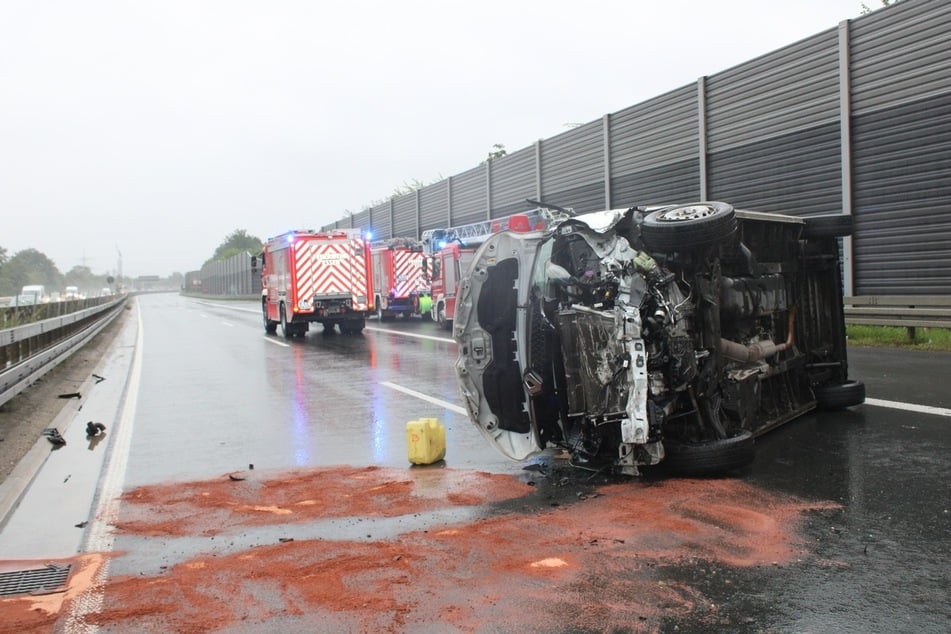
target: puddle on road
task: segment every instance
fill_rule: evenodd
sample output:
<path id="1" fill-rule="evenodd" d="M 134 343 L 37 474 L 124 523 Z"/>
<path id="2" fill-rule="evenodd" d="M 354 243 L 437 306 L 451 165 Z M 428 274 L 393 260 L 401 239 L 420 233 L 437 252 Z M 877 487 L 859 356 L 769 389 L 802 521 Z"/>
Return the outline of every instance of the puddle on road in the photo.
<path id="1" fill-rule="evenodd" d="M 275 629 L 401 632 L 440 625 L 460 633 L 496 630 L 530 632 L 596 629 L 657 630 L 663 618 L 691 616 L 710 603 L 696 587 L 664 577 L 659 568 L 699 560 L 735 567 L 783 565 L 805 551 L 797 526 L 806 511 L 833 508 L 762 490 L 738 480 L 672 480 L 649 483 L 634 481 L 583 488 L 562 487 L 556 503 L 547 492 L 512 476 L 446 469 L 324 468 L 276 476 L 246 472 L 234 479 L 143 487 L 124 494 L 118 534 L 171 539 L 234 533 L 254 527 L 300 524 L 333 518 L 423 517 L 453 507 L 480 507 L 475 519 L 417 526 L 396 535 L 285 540 L 226 553 L 202 553 L 173 562 L 160 573 L 111 578 L 102 590 L 101 606 L 85 615 L 84 622 L 111 631 L 200 631 L 271 626 Z M 16 623 L 11 601 L 0 602 L 0 622 Z"/>

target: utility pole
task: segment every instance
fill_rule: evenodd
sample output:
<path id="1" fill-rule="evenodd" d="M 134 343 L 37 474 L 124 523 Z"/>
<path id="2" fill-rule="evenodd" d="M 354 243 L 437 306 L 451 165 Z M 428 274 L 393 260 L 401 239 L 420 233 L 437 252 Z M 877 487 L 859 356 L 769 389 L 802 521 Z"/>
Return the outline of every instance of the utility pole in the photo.
<path id="1" fill-rule="evenodd" d="M 118 247 L 118 245 L 116 245 L 117 252 L 118 256 L 117 265 L 117 271 L 116 282 L 118 288 L 122 283 L 122 256 L 121 252 Z"/>

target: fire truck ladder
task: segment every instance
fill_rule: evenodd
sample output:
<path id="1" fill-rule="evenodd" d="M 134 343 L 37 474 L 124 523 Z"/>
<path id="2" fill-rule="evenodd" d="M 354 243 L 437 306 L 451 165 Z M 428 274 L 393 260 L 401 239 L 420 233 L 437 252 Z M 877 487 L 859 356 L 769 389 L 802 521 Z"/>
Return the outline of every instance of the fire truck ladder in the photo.
<path id="1" fill-rule="evenodd" d="M 468 246 L 480 244 L 489 236 L 504 230 L 510 230 L 524 232 L 539 229 L 546 229 L 570 216 L 570 210 L 556 209 L 540 207 L 531 211 L 514 214 L 509 216 L 452 227 L 426 230 L 422 234 L 422 243 L 427 254 L 432 254 L 451 242 L 457 241 Z"/>
<path id="2" fill-rule="evenodd" d="M 384 247 L 394 249 L 403 248 L 413 250 L 422 250 L 422 243 L 413 238 L 399 237 L 393 237 L 395 238 L 382 239 L 371 242 L 371 248 L 377 248 Z"/>

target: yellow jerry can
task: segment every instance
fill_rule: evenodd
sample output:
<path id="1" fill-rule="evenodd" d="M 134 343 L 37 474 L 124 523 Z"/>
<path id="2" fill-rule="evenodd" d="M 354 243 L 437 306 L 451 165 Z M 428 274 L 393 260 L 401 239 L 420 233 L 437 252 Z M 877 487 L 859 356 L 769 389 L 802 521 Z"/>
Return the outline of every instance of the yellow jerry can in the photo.
<path id="1" fill-rule="evenodd" d="M 408 459 L 412 464 L 427 465 L 442 460 L 445 456 L 446 441 L 445 428 L 436 418 L 422 418 L 418 420 L 409 421 L 406 426 L 408 451 Z"/>

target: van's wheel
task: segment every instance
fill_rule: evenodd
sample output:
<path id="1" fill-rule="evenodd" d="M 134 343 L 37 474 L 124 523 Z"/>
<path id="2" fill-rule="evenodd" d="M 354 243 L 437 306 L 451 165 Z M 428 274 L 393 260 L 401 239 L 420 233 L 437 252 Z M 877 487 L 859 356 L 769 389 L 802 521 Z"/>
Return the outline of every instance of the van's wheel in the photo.
<path id="1" fill-rule="evenodd" d="M 686 205 L 669 207 L 651 212 L 644 219 L 640 226 L 643 240 L 648 249 L 656 251 L 677 251 L 715 244 L 729 237 L 736 231 L 737 225 L 734 208 L 730 204 L 719 202 L 702 202 Z"/>
<path id="2" fill-rule="evenodd" d="M 818 386 L 813 388 L 818 407 L 822 409 L 840 409 L 865 403 L 866 392 L 864 382 L 851 380 L 841 384 Z"/>
<path id="3" fill-rule="evenodd" d="M 687 476 L 700 476 L 719 475 L 740 469 L 750 464 L 754 458 L 754 440 L 751 432 L 745 430 L 729 438 L 695 443 L 686 443 L 674 440 L 664 440 L 665 457 L 662 464 L 671 474 Z"/>
<path id="4" fill-rule="evenodd" d="M 264 326 L 266 333 L 270 334 L 274 334 L 276 332 L 278 323 L 269 319 L 267 313 L 267 308 L 266 303 L 262 303 L 262 307 Z"/>
<path id="5" fill-rule="evenodd" d="M 292 324 L 288 324 L 286 317 L 286 313 L 284 305 L 281 305 L 280 310 L 280 325 L 282 334 L 285 339 L 289 339 L 294 335 L 295 329 Z"/>

